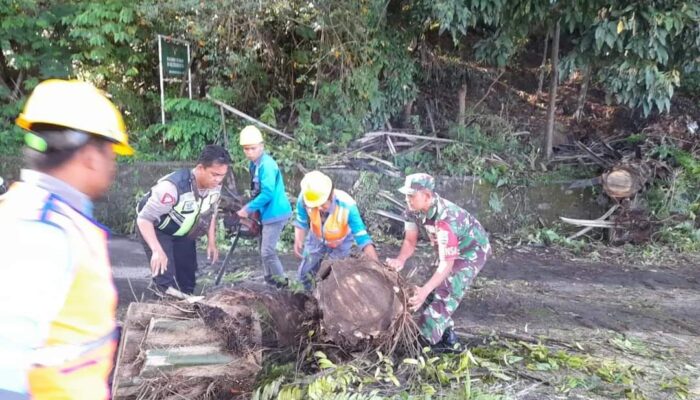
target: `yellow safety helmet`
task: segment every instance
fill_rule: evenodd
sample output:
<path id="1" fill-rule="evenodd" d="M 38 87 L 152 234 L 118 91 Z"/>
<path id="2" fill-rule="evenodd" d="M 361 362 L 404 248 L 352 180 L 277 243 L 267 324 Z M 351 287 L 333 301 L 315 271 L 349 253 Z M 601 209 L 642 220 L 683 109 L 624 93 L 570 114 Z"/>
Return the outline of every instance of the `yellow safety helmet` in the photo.
<path id="1" fill-rule="evenodd" d="M 263 143 L 263 138 L 262 134 L 258 128 L 252 125 L 248 125 L 240 131 L 239 143 L 241 146 L 252 145 Z"/>
<path id="2" fill-rule="evenodd" d="M 304 176 L 301 182 L 301 190 L 303 199 L 306 206 L 310 208 L 315 208 L 324 204 L 330 196 L 333 189 L 333 184 L 331 178 L 319 171 L 311 171 Z"/>
<path id="3" fill-rule="evenodd" d="M 128 137 L 122 115 L 115 105 L 99 90 L 89 83 L 75 80 L 68 80 L 51 79 L 40 83 L 34 90 L 27 101 L 22 112 L 16 120 L 16 124 L 22 128 L 31 131 L 34 124 L 49 124 L 82 131 L 99 136 L 114 143 L 113 147 L 115 152 L 120 155 L 131 155 L 135 152 L 128 142 Z"/>

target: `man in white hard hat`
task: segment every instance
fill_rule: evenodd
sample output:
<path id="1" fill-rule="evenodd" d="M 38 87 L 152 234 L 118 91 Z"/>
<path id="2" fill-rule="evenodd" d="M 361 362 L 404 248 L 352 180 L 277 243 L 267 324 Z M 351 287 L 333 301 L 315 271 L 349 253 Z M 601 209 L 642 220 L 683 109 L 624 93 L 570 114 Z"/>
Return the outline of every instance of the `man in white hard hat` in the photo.
<path id="1" fill-rule="evenodd" d="M 249 161 L 250 183 L 253 198 L 237 212 L 238 216 L 242 218 L 247 218 L 255 213 L 259 213 L 262 226 L 261 235 L 262 235 L 260 249 L 265 281 L 276 286 L 283 286 L 287 285 L 287 279 L 276 249 L 282 231 L 292 215 L 291 205 L 286 194 L 283 177 L 277 163 L 265 150 L 263 136 L 257 127 L 250 125 L 240 131 L 239 143 Z"/>
<path id="2" fill-rule="evenodd" d="M 7 284 L 0 293 L 0 399 L 110 399 L 108 380 L 116 344 L 115 315 L 117 300 L 107 249 L 108 231 L 93 219 L 93 202 L 108 190 L 116 170 L 115 156 L 132 154 L 122 116 L 114 104 L 92 85 L 77 81 L 49 80 L 41 83 L 34 89 L 16 122 L 25 131 L 25 158 L 28 168 L 21 171 L 20 179 L 0 199 L 0 252 L 4 255 L 0 267 L 0 275 Z"/>
<path id="3" fill-rule="evenodd" d="M 307 290 L 311 288 L 312 280 L 326 255 L 333 259 L 339 259 L 348 257 L 354 241 L 370 259 L 378 261 L 378 257 L 371 237 L 366 228 L 354 199 L 344 191 L 334 188 L 331 178 L 319 171 L 311 171 L 305 175 L 301 182 L 301 192 L 298 197 L 296 207 L 295 233 L 294 250 L 296 255 L 303 259 L 297 274 Z"/>

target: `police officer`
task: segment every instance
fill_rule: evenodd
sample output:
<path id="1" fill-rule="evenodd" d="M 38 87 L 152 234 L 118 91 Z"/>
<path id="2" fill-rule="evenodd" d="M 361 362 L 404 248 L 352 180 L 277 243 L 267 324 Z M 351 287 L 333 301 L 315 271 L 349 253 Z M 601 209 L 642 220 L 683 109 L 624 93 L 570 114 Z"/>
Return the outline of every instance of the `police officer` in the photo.
<path id="1" fill-rule="evenodd" d="M 219 201 L 222 182 L 228 170 L 231 159 L 229 153 L 221 146 L 207 145 L 203 150 L 194 168 L 183 168 L 161 178 L 141 200 L 137 207 L 137 224 L 147 257 L 149 261 L 154 283 L 159 291 L 164 292 L 171 287 L 185 294 L 193 293 L 196 283 L 195 273 L 197 268 L 196 249 L 196 239 L 203 234 L 207 234 L 207 258 L 212 264 L 218 260 L 219 254 L 216 244 L 216 213 Z"/>

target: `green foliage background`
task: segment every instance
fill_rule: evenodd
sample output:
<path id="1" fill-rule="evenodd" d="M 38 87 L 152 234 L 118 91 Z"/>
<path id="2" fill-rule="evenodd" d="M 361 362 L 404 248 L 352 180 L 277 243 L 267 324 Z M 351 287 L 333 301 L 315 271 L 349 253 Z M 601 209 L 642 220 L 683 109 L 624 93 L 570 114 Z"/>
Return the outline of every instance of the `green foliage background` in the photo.
<path id="1" fill-rule="evenodd" d="M 528 45 L 540 42 L 557 20 L 563 24 L 562 66 L 568 74 L 591 66 L 595 82 L 613 100 L 642 110 L 645 114 L 669 110 L 671 97 L 681 85 L 697 96 L 700 52 L 700 4 L 686 1 L 574 1 L 528 0 L 515 3 L 498 0 L 323 1 L 275 0 L 233 2 L 184 0 L 135 2 L 130 0 L 76 1 L 1 0 L 0 9 L 0 153 L 16 154 L 19 142 L 12 122 L 28 92 L 41 80 L 52 77 L 88 79 L 109 92 L 124 111 L 142 158 L 190 158 L 205 141 L 221 139 L 217 109 L 200 101 L 169 100 L 167 106 L 169 125 L 159 127 L 156 34 L 172 35 L 192 42 L 195 100 L 209 94 L 294 133 L 299 148 L 321 154 L 335 153 L 363 132 L 401 118 L 403 110 L 439 77 L 445 82 L 461 79 L 460 63 L 500 68 L 512 62 Z M 182 97 L 184 86 L 169 84 L 168 98 Z M 452 60 L 450 65 L 436 66 L 426 54 Z M 230 121 L 228 132 L 232 137 L 240 121 Z M 420 127 L 426 121 L 412 121 Z"/>

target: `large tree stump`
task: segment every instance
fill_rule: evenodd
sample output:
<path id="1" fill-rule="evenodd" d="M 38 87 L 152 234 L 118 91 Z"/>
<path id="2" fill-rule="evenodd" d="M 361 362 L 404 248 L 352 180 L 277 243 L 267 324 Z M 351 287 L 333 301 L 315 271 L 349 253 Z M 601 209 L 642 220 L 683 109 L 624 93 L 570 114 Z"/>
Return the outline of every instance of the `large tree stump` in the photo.
<path id="1" fill-rule="evenodd" d="M 411 316 L 407 309 L 408 294 L 404 289 L 402 281 L 398 273 L 378 263 L 364 258 L 350 259 L 328 260 L 323 263 L 318 275 L 319 281 L 313 295 L 318 301 L 321 317 L 322 338 L 327 341 L 331 341 L 347 350 L 359 350 L 373 348 L 393 349 L 399 342 L 415 343 L 417 332 Z"/>

